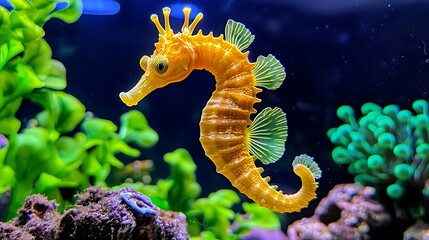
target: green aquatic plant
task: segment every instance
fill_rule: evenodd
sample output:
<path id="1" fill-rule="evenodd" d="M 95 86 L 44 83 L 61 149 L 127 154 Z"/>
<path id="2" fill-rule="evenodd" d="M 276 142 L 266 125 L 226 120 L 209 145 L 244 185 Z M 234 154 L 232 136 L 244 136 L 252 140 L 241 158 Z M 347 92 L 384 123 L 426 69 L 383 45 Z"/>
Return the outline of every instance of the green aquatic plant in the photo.
<path id="1" fill-rule="evenodd" d="M 51 18 L 58 18 L 68 23 L 76 21 L 82 13 L 82 4 L 80 0 L 10 0 L 14 8 L 10 11 L 0 6 L 0 68 L 0 134 L 8 139 L 7 145 L 0 149 L 0 195 L 10 190 L 10 199 L 6 219 L 14 218 L 17 210 L 27 196 L 33 193 L 43 193 L 51 199 L 55 198 L 63 209 L 73 194 L 91 185 L 106 186 L 105 181 L 110 172 L 112 166 L 120 168 L 124 164 L 114 156 L 120 153 L 135 157 L 140 155 L 139 150 L 129 147 L 130 143 L 146 148 L 151 147 L 158 141 L 158 134 L 149 127 L 143 114 L 137 111 L 131 111 L 122 115 L 120 128 L 108 120 L 92 117 L 78 99 L 63 91 L 66 86 L 66 71 L 62 63 L 52 58 L 52 51 L 49 45 L 43 38 L 44 34 L 43 25 Z M 37 106 L 41 109 L 24 127 L 20 120 L 15 117 L 23 102 Z M 57 2 L 67 2 L 68 6 L 60 11 L 55 9 Z M 76 132 L 76 127 L 80 124 L 82 132 Z"/>
<path id="2" fill-rule="evenodd" d="M 212 193 L 207 198 L 199 198 L 201 191 L 201 187 L 196 180 L 196 166 L 189 152 L 185 149 L 179 148 L 164 155 L 164 161 L 170 165 L 170 176 L 165 179 L 159 179 L 154 185 L 144 184 L 140 182 L 122 184 L 112 188 L 117 189 L 124 187 L 131 187 L 149 196 L 154 203 L 165 210 L 171 210 L 183 212 L 187 216 L 188 230 L 193 239 L 239 239 L 239 236 L 245 234 L 253 228 L 280 229 L 280 221 L 275 213 L 254 203 L 243 203 L 242 206 L 246 219 L 243 214 L 235 213 L 231 208 L 236 204 L 240 202 L 240 198 L 235 191 L 227 189 L 222 189 Z M 231 230 L 231 224 L 233 220 L 237 226 L 235 230 Z"/>
<path id="3" fill-rule="evenodd" d="M 112 166 L 119 168 L 123 167 L 123 163 L 115 156 L 120 153 L 135 157 L 140 156 L 140 151 L 127 145 L 132 142 L 140 142 L 141 138 L 136 138 L 125 135 L 121 136 L 117 131 L 118 127 L 109 120 L 92 117 L 83 120 L 81 124 L 82 132 L 78 132 L 71 136 L 59 134 L 42 126 L 25 128 L 12 139 L 7 147 L 1 150 L 5 155 L 1 157 L 2 164 L 0 171 L 8 173 L 7 181 L 3 183 L 3 190 L 11 189 L 11 199 L 7 218 L 11 218 L 27 196 L 33 193 L 43 193 L 51 199 L 56 199 L 62 209 L 70 199 L 64 193 L 66 189 L 73 194 L 92 185 L 106 186 L 106 179 L 110 172 Z M 157 134 L 148 125 L 138 133 L 151 132 L 145 142 L 146 146 L 151 146 L 157 142 Z M 138 115 L 143 116 L 140 112 L 132 111 L 123 115 Z M 124 122 L 119 131 L 125 131 L 122 129 L 133 127 Z M 153 143 L 148 143 L 150 138 Z"/>
<path id="4" fill-rule="evenodd" d="M 206 198 L 197 199 L 186 213 L 187 218 L 189 218 L 188 223 L 188 228 L 191 236 L 199 233 L 205 239 L 230 239 L 234 237 L 229 233 L 228 233 L 231 223 L 235 216 L 235 212 L 231 209 L 234 204 L 238 203 L 240 199 L 234 191 L 227 189 L 222 189 L 212 193 Z"/>
<path id="5" fill-rule="evenodd" d="M 0 195 L 10 188 L 11 192 L 11 204 L 8 217 L 14 216 L 14 212 L 24 199 L 29 190 L 25 187 L 32 184 L 38 174 L 38 169 L 45 167 L 53 171 L 58 171 L 58 165 L 56 159 L 50 159 L 56 152 L 42 152 L 48 148 L 52 147 L 53 141 L 60 133 L 74 128 L 76 124 L 82 120 L 84 113 L 84 107 L 77 99 L 60 91 L 66 87 L 66 72 L 62 63 L 52 58 L 52 51 L 48 43 L 42 38 L 45 34 L 43 26 L 50 18 L 58 18 L 68 23 L 72 23 L 78 19 L 82 11 L 82 5 L 80 0 L 66 0 L 68 6 L 62 10 L 54 10 L 58 1 L 50 0 L 9 0 L 14 9 L 10 11 L 0 5 L 0 133 L 8 138 L 8 145 L 0 150 L 0 170 L 3 179 L 0 183 Z M 45 109 L 37 116 L 42 124 L 50 124 L 49 128 L 40 128 L 24 129 L 20 132 L 22 125 L 20 120 L 14 116 L 21 106 L 22 100 L 29 100 Z M 38 186 L 47 179 L 48 175 L 41 175 Z M 65 186 L 71 185 L 67 181 L 61 184 Z M 48 123 L 48 118 L 53 121 Z M 56 121 L 52 118 L 56 116 Z M 49 160 L 49 165 L 45 162 Z"/>
<path id="6" fill-rule="evenodd" d="M 344 124 L 327 132 L 332 143 L 337 145 L 332 152 L 332 157 L 337 164 L 349 164 L 348 171 L 355 176 L 355 182 L 376 187 L 379 191 L 383 191 L 393 200 L 398 213 L 404 211 L 413 218 L 420 218 L 428 215 L 429 187 L 429 117 L 428 101 L 424 100 L 417 100 L 412 104 L 415 114 L 407 110 L 402 110 L 396 105 L 381 107 L 373 103 L 366 103 L 360 108 L 363 116 L 357 119 L 353 109 L 349 106 L 342 106 L 337 110 L 337 114 Z"/>

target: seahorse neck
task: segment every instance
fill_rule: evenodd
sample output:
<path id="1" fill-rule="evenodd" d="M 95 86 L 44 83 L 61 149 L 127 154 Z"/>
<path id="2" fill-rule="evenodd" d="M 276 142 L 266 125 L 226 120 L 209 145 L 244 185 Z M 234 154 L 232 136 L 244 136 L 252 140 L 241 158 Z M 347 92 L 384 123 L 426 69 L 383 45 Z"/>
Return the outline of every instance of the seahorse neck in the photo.
<path id="1" fill-rule="evenodd" d="M 214 75 L 218 84 L 234 76 L 241 75 L 251 75 L 252 73 L 253 64 L 248 61 L 247 53 L 243 53 L 230 43 L 225 41 L 222 36 L 216 38 L 210 34 L 205 36 L 201 35 L 195 35 L 192 40 L 192 45 L 195 55 L 194 69 L 205 69 Z M 252 80 L 248 83 L 253 85 Z"/>

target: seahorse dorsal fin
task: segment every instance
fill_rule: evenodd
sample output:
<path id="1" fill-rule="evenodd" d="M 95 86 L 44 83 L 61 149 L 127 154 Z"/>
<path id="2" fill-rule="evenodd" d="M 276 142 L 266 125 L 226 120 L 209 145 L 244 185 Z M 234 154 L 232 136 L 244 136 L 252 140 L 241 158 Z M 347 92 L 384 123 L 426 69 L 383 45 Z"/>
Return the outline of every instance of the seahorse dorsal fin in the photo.
<path id="1" fill-rule="evenodd" d="M 262 163 L 267 164 L 275 162 L 283 155 L 285 149 L 284 145 L 287 137 L 287 126 L 285 113 L 279 107 L 271 108 L 269 107 L 262 110 L 255 118 L 252 125 L 249 128 L 248 147 L 251 154 L 259 159 Z"/>
<path id="2" fill-rule="evenodd" d="M 241 23 L 233 21 L 234 20 L 229 19 L 227 22 L 225 29 L 225 40 L 230 43 L 234 45 L 241 51 L 245 49 L 252 43 L 254 39 L 254 35 L 252 35 L 250 31 Z"/>
<path id="3" fill-rule="evenodd" d="M 281 85 L 285 78 L 286 74 L 284 68 L 281 64 L 273 55 L 270 54 L 266 57 L 262 56 L 258 56 L 255 67 L 254 66 L 253 71 L 256 81 L 256 86 L 264 87 L 271 90 L 277 89 Z"/>
<path id="4" fill-rule="evenodd" d="M 316 179 L 320 178 L 322 174 L 322 172 L 319 167 L 317 163 L 313 160 L 313 158 L 305 154 L 302 154 L 296 157 L 295 158 L 292 163 L 293 167 L 298 166 L 296 165 L 301 164 L 305 166 L 310 170 L 314 177 Z"/>

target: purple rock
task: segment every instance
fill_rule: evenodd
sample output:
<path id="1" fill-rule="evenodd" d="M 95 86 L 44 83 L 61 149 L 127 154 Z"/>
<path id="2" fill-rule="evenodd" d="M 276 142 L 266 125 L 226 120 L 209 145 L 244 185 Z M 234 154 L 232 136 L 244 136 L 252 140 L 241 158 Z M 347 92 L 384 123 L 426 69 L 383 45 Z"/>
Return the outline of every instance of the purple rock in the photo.
<path id="1" fill-rule="evenodd" d="M 242 236 L 240 236 L 240 240 L 285 240 L 287 239 L 285 234 L 280 230 L 282 229 L 272 230 L 260 228 L 253 228 L 251 231 L 246 234 Z"/>
<path id="2" fill-rule="evenodd" d="M 7 146 L 8 144 L 8 139 L 2 134 L 0 134 L 0 149 L 1 149 Z"/>
<path id="3" fill-rule="evenodd" d="M 67 210 L 60 216 L 57 212 L 57 204 L 40 195 L 33 195 L 27 198 L 23 206 L 19 211 L 19 216 L 7 223 L 0 222 L 0 240 L 11 240 L 53 240 L 57 239 L 66 240 L 91 239 L 115 239 L 122 240 L 145 239 L 184 240 L 189 239 L 185 214 L 181 213 L 163 210 L 153 204 L 148 197 L 130 188 L 124 188 L 117 190 L 107 190 L 96 187 L 90 187 L 79 195 L 75 205 Z"/>
<path id="4" fill-rule="evenodd" d="M 327 197 L 321 200 L 315 211 L 315 213 L 312 217 L 303 219 L 295 222 L 288 227 L 287 233 L 290 240 L 306 239 L 311 240 L 318 240 L 339 239 L 346 240 L 379 238 L 373 234 L 378 233 L 377 229 L 387 226 L 391 221 L 391 216 L 382 204 L 374 199 L 376 192 L 374 188 L 370 187 L 365 187 L 355 184 L 339 184 L 330 191 Z"/>

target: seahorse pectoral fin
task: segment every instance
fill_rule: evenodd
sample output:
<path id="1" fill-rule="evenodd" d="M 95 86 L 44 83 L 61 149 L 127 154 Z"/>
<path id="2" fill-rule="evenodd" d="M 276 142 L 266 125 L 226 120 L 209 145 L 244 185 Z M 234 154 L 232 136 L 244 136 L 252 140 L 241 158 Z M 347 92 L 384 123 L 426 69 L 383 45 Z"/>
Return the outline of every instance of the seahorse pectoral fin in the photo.
<path id="1" fill-rule="evenodd" d="M 254 76 L 256 81 L 255 85 L 266 88 L 272 90 L 279 88 L 283 82 L 286 76 L 285 70 L 281 63 L 272 55 L 270 54 L 266 57 L 262 56 L 258 56 L 255 67 L 253 69 Z"/>
<path id="2" fill-rule="evenodd" d="M 269 107 L 262 110 L 255 118 L 252 125 L 248 128 L 247 145 L 249 150 L 252 155 L 257 157 L 262 163 L 267 164 L 275 162 L 282 156 L 285 150 L 285 143 L 287 136 L 287 125 L 285 113 L 279 108 L 271 108 Z"/>
<path id="3" fill-rule="evenodd" d="M 241 23 L 233 21 L 234 20 L 229 19 L 227 22 L 225 29 L 225 40 L 230 43 L 234 45 L 241 51 L 245 49 L 252 43 L 254 39 L 254 35 L 252 35 L 250 31 Z"/>
<path id="4" fill-rule="evenodd" d="M 292 164 L 294 168 L 299 164 L 306 166 L 310 171 L 315 179 L 319 179 L 322 175 L 322 171 L 320 169 L 318 165 L 313 159 L 313 158 L 305 154 L 302 154 L 298 156 L 293 160 Z"/>
<path id="5" fill-rule="evenodd" d="M 119 95 L 120 99 L 128 106 L 130 106 L 137 105 L 137 103 L 155 89 L 152 84 L 148 84 L 146 80 L 146 76 L 144 74 L 141 79 L 139 81 L 132 89 L 127 92 L 121 92 Z"/>

